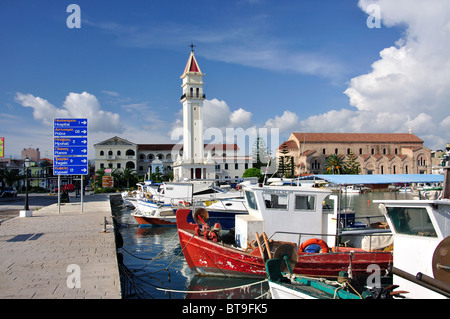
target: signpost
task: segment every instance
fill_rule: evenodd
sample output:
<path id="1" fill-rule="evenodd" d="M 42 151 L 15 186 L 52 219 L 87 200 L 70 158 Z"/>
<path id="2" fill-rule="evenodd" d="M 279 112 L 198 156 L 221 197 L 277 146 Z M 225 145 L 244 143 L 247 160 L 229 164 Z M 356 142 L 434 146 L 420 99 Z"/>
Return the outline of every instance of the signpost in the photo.
<path id="1" fill-rule="evenodd" d="M 58 208 L 60 211 L 60 176 L 76 175 L 88 175 L 88 161 L 87 159 L 88 151 L 87 147 L 88 143 L 87 134 L 88 136 L 87 119 L 85 118 L 55 118 L 53 131 L 54 133 L 54 144 L 53 142 L 54 152 L 53 171 L 54 175 L 58 175 Z M 81 212 L 83 212 L 83 177 L 81 176 Z"/>

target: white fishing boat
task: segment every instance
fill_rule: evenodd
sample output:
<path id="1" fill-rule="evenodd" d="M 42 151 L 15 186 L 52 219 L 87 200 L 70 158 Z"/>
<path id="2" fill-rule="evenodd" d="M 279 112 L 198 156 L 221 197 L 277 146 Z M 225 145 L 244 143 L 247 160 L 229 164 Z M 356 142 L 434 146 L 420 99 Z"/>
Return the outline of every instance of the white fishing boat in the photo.
<path id="1" fill-rule="evenodd" d="M 161 184 L 152 182 L 153 181 L 149 180 L 142 183 L 140 183 L 136 184 L 136 190 L 131 190 L 125 191 L 121 193 L 122 200 L 125 205 L 129 207 L 137 207 L 137 200 L 145 197 L 145 194 L 154 194 L 158 193 L 158 189 Z"/>
<path id="2" fill-rule="evenodd" d="M 247 214 L 247 208 L 241 192 L 235 191 L 225 191 L 216 187 L 210 182 L 181 182 L 179 183 L 163 183 L 158 193 L 147 194 L 142 198 L 137 199 L 137 208 L 131 215 L 137 220 L 140 225 L 176 225 L 176 210 L 183 208 L 201 207 L 207 210 L 211 219 L 221 223 L 223 229 L 229 229 L 234 227 L 234 219 L 236 214 Z M 193 221 L 192 215 L 188 221 Z"/>
<path id="3" fill-rule="evenodd" d="M 385 216 L 394 235 L 394 254 L 392 271 L 394 284 L 399 285 L 401 289 L 409 292 L 405 297 L 414 299 L 441 298 L 450 298 L 450 246 L 450 205 L 449 172 L 447 168 L 443 192 L 441 198 L 436 200 L 378 200 L 373 202 L 379 204 L 379 209 Z"/>
<path id="4" fill-rule="evenodd" d="M 354 185 L 349 185 L 344 187 L 343 186 L 342 193 L 347 194 L 360 194 L 361 192 L 361 187 Z"/>

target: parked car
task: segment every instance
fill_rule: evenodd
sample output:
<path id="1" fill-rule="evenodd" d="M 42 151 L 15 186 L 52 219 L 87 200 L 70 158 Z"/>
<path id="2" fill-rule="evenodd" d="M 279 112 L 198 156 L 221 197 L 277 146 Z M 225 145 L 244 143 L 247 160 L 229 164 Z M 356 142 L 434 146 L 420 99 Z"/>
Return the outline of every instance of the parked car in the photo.
<path id="1" fill-rule="evenodd" d="M 61 192 L 65 191 L 63 190 L 70 192 L 74 191 L 74 189 L 75 189 L 73 184 L 68 184 L 66 185 L 61 185 L 60 188 Z M 58 188 L 56 188 L 58 187 L 54 188 L 54 192 L 58 192 Z"/>
<path id="2" fill-rule="evenodd" d="M 15 188 L 13 187 L 7 187 L 1 192 L 0 197 L 17 197 L 17 192 Z"/>

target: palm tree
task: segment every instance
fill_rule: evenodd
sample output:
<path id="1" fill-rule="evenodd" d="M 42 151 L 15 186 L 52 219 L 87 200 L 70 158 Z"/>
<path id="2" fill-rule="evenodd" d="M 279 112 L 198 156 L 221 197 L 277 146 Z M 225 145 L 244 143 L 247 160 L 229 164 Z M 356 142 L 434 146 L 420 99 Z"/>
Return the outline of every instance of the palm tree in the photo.
<path id="1" fill-rule="evenodd" d="M 95 170 L 95 175 L 93 179 L 94 179 L 94 189 L 101 187 L 102 183 L 102 179 L 104 175 L 105 177 L 105 168 L 101 168 L 96 171 Z"/>
<path id="2" fill-rule="evenodd" d="M 0 178 L 2 182 L 5 181 L 7 185 L 13 187 L 14 185 L 17 181 L 25 178 L 25 175 L 20 174 L 19 170 L 15 169 L 12 169 L 6 168 L 0 172 Z"/>
<path id="3" fill-rule="evenodd" d="M 325 166 L 326 170 L 325 174 L 342 174 L 344 171 L 344 162 L 341 156 L 337 154 L 331 154 L 326 160 Z"/>
<path id="4" fill-rule="evenodd" d="M 129 168 L 124 168 L 122 172 L 122 179 L 126 181 L 127 185 L 127 188 L 131 187 L 130 186 L 130 180 L 132 181 L 136 181 L 137 179 L 137 175 L 136 170 Z"/>

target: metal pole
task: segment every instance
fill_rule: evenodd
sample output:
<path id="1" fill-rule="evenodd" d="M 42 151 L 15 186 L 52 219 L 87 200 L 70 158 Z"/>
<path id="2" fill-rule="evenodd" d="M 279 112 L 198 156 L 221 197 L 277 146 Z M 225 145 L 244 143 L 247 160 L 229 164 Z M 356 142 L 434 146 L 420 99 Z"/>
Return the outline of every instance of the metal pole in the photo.
<path id="1" fill-rule="evenodd" d="M 83 191 L 84 193 L 83 184 L 83 175 L 80 175 L 81 179 L 81 213 L 83 213 Z"/>
<path id="2" fill-rule="evenodd" d="M 438 285 L 437 286 L 435 281 L 429 279 L 435 279 L 428 277 L 428 282 L 424 281 L 424 275 L 420 276 L 415 276 L 404 271 L 400 269 L 396 268 L 392 266 L 388 266 L 388 272 L 403 278 L 428 289 L 443 295 L 447 297 L 450 297 L 450 293 L 447 289 L 445 290 L 441 289 L 446 287 L 441 285 L 445 283 L 443 283 Z"/>
<path id="3" fill-rule="evenodd" d="M 28 167 L 26 167 L 26 190 L 25 205 L 24 210 L 27 211 L 29 210 L 29 206 L 28 193 Z"/>
<path id="4" fill-rule="evenodd" d="M 60 175 L 58 175 L 58 215 L 60 212 Z"/>

